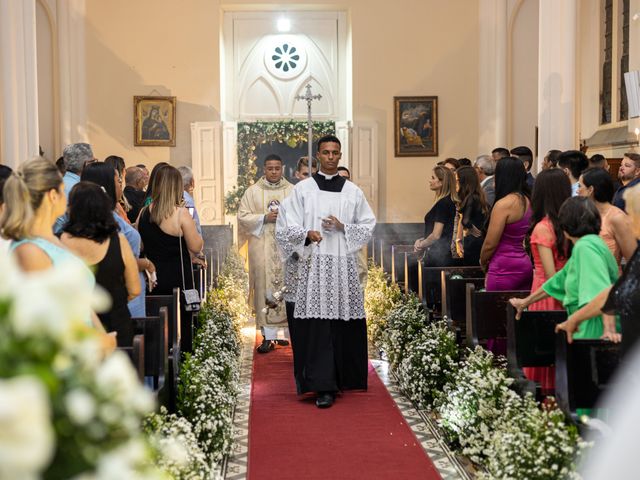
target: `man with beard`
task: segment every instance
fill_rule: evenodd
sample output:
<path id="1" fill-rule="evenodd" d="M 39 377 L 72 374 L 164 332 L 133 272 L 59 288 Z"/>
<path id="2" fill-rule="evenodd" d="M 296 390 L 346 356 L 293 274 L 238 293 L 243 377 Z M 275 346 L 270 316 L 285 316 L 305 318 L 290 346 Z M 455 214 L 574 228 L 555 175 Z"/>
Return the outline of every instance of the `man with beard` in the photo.
<path id="1" fill-rule="evenodd" d="M 625 211 L 625 201 L 623 197 L 624 191 L 628 188 L 640 183 L 640 154 L 628 152 L 630 153 L 625 153 L 621 162 L 618 173 L 618 177 L 622 185 L 616 192 L 612 204 Z"/>

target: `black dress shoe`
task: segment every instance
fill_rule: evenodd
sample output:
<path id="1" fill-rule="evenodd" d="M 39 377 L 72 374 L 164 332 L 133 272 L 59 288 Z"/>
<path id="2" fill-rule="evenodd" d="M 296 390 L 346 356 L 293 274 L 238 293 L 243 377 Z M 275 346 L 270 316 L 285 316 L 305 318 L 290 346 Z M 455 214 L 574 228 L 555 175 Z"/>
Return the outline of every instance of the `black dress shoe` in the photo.
<path id="1" fill-rule="evenodd" d="M 319 392 L 316 401 L 316 406 L 319 408 L 329 408 L 333 405 L 335 397 L 333 393 L 329 392 Z"/>
<path id="2" fill-rule="evenodd" d="M 257 347 L 257 352 L 260 353 L 267 353 L 275 349 L 275 345 L 274 342 L 269 340 L 263 339 L 261 345 Z"/>
<path id="3" fill-rule="evenodd" d="M 291 343 L 287 340 L 283 339 L 278 339 L 274 341 L 280 346 L 287 346 Z"/>

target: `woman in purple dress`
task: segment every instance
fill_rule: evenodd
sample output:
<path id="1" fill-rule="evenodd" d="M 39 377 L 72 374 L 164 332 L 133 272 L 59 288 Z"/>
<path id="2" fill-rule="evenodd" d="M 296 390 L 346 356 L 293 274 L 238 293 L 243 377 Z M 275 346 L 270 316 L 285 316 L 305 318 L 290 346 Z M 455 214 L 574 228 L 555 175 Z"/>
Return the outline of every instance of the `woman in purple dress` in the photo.
<path id="1" fill-rule="evenodd" d="M 480 263 L 487 273 L 486 278 L 486 291 L 530 290 L 532 281 L 533 269 L 531 261 L 525 249 L 524 240 L 529 229 L 532 213 L 530 206 L 530 192 L 526 182 L 527 173 L 523 163 L 519 158 L 508 157 L 500 160 L 497 165 L 495 175 L 495 201 L 491 214 L 487 232 L 480 256 Z"/>

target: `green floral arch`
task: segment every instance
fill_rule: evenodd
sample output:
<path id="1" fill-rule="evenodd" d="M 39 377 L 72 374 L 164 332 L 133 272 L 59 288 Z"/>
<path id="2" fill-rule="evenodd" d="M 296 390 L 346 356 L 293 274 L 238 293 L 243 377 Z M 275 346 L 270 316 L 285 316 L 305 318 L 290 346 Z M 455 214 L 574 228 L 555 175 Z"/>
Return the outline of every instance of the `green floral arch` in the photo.
<path id="1" fill-rule="evenodd" d="M 225 194 L 225 213 L 230 214 L 236 214 L 238 210 L 240 201 L 247 188 L 254 183 L 257 171 L 255 151 L 258 145 L 277 142 L 286 144 L 293 148 L 308 140 L 308 122 L 285 121 L 283 122 L 244 122 L 238 123 L 238 139 L 237 143 L 238 173 L 237 186 Z M 321 137 L 328 134 L 335 134 L 335 122 L 313 122 L 313 142 L 317 141 Z"/>

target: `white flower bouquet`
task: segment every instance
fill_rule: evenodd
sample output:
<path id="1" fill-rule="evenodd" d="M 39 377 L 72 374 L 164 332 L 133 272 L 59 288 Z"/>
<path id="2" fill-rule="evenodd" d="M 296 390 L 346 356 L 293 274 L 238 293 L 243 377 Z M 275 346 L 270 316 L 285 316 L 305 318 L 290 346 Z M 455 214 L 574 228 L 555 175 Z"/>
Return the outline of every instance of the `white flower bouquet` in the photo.
<path id="1" fill-rule="evenodd" d="M 396 371 L 400 386 L 410 400 L 420 409 L 430 409 L 435 401 L 442 393 L 444 386 L 452 380 L 457 367 L 458 347 L 455 340 L 455 335 L 447 326 L 445 322 L 433 322 L 420 331 L 418 335 L 405 346 L 403 357 Z"/>
<path id="2" fill-rule="evenodd" d="M 451 442 L 460 446 L 464 454 L 469 456 L 474 462 L 481 463 L 488 455 L 488 448 L 499 420 L 503 413 L 507 399 L 517 394 L 509 389 L 513 379 L 508 378 L 504 368 L 498 368 L 493 364 L 496 360 L 492 353 L 477 346 L 460 364 L 452 383 L 446 385 L 436 407 L 440 416 L 439 423 Z"/>
<path id="3" fill-rule="evenodd" d="M 427 314 L 424 310 L 420 300 L 414 295 L 409 295 L 388 313 L 387 325 L 381 336 L 382 347 L 393 370 L 397 369 L 405 353 L 405 348 L 408 343 L 422 333 L 426 327 L 427 319 Z"/>
<path id="4" fill-rule="evenodd" d="M 157 478 L 162 476 L 151 461 L 151 450 L 141 428 L 142 418 L 154 409 L 152 394 L 140 384 L 127 355 L 117 351 L 105 358 L 99 334 L 85 324 L 86 315 L 96 303 L 83 271 L 69 265 L 36 274 L 22 274 L 8 256 L 0 256 L 0 359 L 0 478 Z M 117 470 L 119 477 L 109 476 Z"/>
<path id="5" fill-rule="evenodd" d="M 402 297 L 401 292 L 397 284 L 389 282 L 388 276 L 382 268 L 370 263 L 368 271 L 367 281 L 364 294 L 365 302 L 365 309 L 367 320 L 367 326 L 369 339 L 377 347 L 381 346 L 383 332 L 386 328 L 388 315 L 399 303 Z"/>

